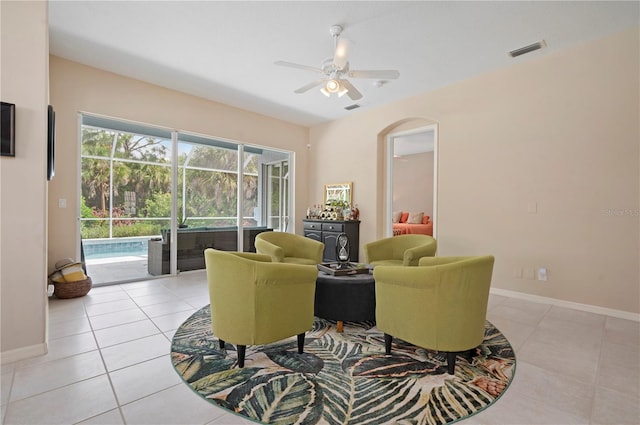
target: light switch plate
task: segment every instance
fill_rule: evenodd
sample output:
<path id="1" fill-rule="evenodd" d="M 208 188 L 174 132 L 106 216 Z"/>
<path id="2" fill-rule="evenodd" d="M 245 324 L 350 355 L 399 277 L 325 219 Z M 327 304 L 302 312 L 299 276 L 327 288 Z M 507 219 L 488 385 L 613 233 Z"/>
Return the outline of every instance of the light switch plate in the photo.
<path id="1" fill-rule="evenodd" d="M 545 268 L 539 268 L 537 271 L 537 279 L 540 281 L 547 281 L 547 269 Z"/>

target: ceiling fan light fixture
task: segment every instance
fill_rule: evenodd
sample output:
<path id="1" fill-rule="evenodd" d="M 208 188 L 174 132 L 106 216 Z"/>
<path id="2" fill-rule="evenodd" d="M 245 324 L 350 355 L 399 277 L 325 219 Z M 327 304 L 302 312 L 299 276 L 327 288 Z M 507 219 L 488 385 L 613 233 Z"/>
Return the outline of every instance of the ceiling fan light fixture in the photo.
<path id="1" fill-rule="evenodd" d="M 327 82 L 327 83 L 325 87 L 326 91 L 330 93 L 337 93 L 341 87 L 340 83 L 336 80 L 332 79 Z"/>
<path id="2" fill-rule="evenodd" d="M 328 97 L 332 94 L 336 93 L 340 98 L 349 91 L 340 83 L 340 80 L 336 79 L 331 79 L 320 89 L 321 93 Z"/>
<path id="3" fill-rule="evenodd" d="M 325 59 L 322 62 L 320 68 L 283 61 L 275 61 L 276 65 L 305 70 L 314 72 L 323 75 L 320 79 L 313 81 L 293 91 L 298 94 L 304 93 L 313 88 L 320 87 L 320 91 L 324 96 L 330 97 L 333 92 L 340 98 L 347 94 L 351 100 L 357 101 L 364 96 L 358 90 L 347 78 L 366 78 L 378 80 L 378 87 L 385 83 L 387 80 L 399 78 L 399 71 L 395 70 L 352 70 L 348 60 L 351 43 L 345 38 L 339 38 L 343 28 L 339 25 L 330 26 L 330 33 L 334 40 L 334 55 Z"/>

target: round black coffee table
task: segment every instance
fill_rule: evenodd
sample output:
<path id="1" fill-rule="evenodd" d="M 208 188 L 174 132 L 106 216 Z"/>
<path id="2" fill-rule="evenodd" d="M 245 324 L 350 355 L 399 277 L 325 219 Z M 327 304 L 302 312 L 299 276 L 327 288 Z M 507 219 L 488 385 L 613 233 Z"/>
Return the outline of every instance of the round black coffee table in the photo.
<path id="1" fill-rule="evenodd" d="M 319 271 L 316 283 L 315 302 L 315 315 L 322 318 L 337 321 L 338 332 L 343 332 L 343 321 L 375 321 L 375 283 L 371 269 L 368 273 L 338 276 Z"/>

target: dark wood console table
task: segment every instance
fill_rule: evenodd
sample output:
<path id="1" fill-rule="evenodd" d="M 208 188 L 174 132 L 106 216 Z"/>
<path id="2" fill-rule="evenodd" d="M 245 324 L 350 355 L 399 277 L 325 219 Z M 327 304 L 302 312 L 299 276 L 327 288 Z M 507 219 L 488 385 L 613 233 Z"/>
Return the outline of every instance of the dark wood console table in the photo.
<path id="1" fill-rule="evenodd" d="M 350 247 L 350 262 L 359 262 L 359 227 L 360 221 L 341 221 L 327 220 L 303 219 L 304 231 L 304 236 L 324 243 L 325 247 L 323 255 L 323 261 L 328 262 L 336 261 L 335 253 L 337 238 L 340 233 L 345 233 L 349 239 Z"/>

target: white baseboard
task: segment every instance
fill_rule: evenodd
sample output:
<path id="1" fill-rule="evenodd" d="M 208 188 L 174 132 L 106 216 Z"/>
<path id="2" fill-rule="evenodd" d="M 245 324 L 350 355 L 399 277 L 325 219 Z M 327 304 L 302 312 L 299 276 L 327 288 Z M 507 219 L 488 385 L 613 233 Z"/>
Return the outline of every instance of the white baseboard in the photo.
<path id="1" fill-rule="evenodd" d="M 578 303 L 546 297 L 518 292 L 497 288 L 491 288 L 490 293 L 503 296 L 521 299 L 529 301 L 542 303 L 599 314 L 605 315 L 628 320 L 640 322 L 640 314 L 585 304 Z"/>
<path id="2" fill-rule="evenodd" d="M 12 350 L 6 351 L 0 353 L 0 364 L 6 364 L 22 360 L 47 354 L 48 350 L 47 343 L 43 343 Z"/>

